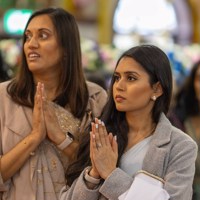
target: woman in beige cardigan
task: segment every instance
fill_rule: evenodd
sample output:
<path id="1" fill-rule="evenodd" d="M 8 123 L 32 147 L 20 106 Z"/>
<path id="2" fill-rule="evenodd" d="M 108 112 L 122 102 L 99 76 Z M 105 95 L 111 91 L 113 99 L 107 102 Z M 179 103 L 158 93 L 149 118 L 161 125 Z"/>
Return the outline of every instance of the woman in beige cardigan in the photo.
<path id="1" fill-rule="evenodd" d="M 0 171 L 0 193 L 3 200 L 57 200 L 60 190 L 65 184 L 65 179 L 64 175 L 71 158 L 72 159 L 78 145 L 82 130 L 88 125 L 92 118 L 100 115 L 107 98 L 106 91 L 97 85 L 86 81 L 83 72 L 81 62 L 81 55 L 79 33 L 76 22 L 73 16 L 65 10 L 58 8 L 48 8 L 42 10 L 36 11 L 30 18 L 26 26 L 23 39 L 22 64 L 17 75 L 13 80 L 6 82 L 0 84 L 0 152 L 1 156 Z"/>

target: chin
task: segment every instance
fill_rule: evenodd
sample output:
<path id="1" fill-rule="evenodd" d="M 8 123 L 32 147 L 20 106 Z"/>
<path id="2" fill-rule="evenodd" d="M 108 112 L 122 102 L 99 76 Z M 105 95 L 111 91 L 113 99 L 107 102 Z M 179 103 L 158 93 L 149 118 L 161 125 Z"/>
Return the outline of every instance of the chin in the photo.
<path id="1" fill-rule="evenodd" d="M 122 106 L 116 106 L 116 110 L 122 112 L 126 112 L 126 109 Z"/>

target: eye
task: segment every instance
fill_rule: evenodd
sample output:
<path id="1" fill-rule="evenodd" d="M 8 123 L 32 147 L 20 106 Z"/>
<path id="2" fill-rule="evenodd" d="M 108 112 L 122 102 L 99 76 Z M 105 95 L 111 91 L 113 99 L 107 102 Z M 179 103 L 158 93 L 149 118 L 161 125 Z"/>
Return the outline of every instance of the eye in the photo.
<path id="1" fill-rule="evenodd" d="M 48 38 L 48 34 L 46 32 L 42 32 L 39 34 L 39 38 L 42 39 L 47 39 Z"/>
<path id="2" fill-rule="evenodd" d="M 31 35 L 30 33 L 25 33 L 25 41 L 30 41 L 32 36 Z"/>
<path id="3" fill-rule="evenodd" d="M 120 76 L 116 74 L 114 74 L 114 82 L 116 82 L 120 80 Z"/>
<path id="4" fill-rule="evenodd" d="M 128 76 L 127 77 L 128 82 L 129 81 L 133 81 L 137 79 L 133 76 L 131 75 L 130 75 Z"/>

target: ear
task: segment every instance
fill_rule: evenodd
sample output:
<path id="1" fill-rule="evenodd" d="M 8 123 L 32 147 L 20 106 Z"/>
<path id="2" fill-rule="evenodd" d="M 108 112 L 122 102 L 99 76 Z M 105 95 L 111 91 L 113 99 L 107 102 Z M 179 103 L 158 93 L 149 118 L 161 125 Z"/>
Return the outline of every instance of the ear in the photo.
<path id="1" fill-rule="evenodd" d="M 154 84 L 153 87 L 154 94 L 156 97 L 156 98 L 160 97 L 163 93 L 163 89 L 160 83 L 161 82 L 158 82 Z"/>

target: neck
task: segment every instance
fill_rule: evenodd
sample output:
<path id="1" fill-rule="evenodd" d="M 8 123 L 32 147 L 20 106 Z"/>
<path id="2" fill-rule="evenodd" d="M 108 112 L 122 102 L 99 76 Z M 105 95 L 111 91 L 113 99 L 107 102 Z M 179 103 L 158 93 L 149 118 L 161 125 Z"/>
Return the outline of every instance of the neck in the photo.
<path id="1" fill-rule="evenodd" d="M 153 121 L 151 114 L 146 114 L 146 113 L 142 115 L 140 113 L 139 115 L 131 113 L 126 113 L 126 118 L 129 128 L 129 134 L 139 135 L 138 134 L 146 135 L 147 131 L 148 133 L 151 132 L 155 127 L 155 123 Z"/>
<path id="2" fill-rule="evenodd" d="M 127 146 L 125 150 L 126 151 L 141 141 L 150 136 L 154 133 L 156 126 L 156 125 L 153 121 L 151 116 L 146 115 L 138 117 L 133 115 L 127 115 L 126 117 L 128 124 L 129 128 L 128 137 L 128 142 Z"/>

